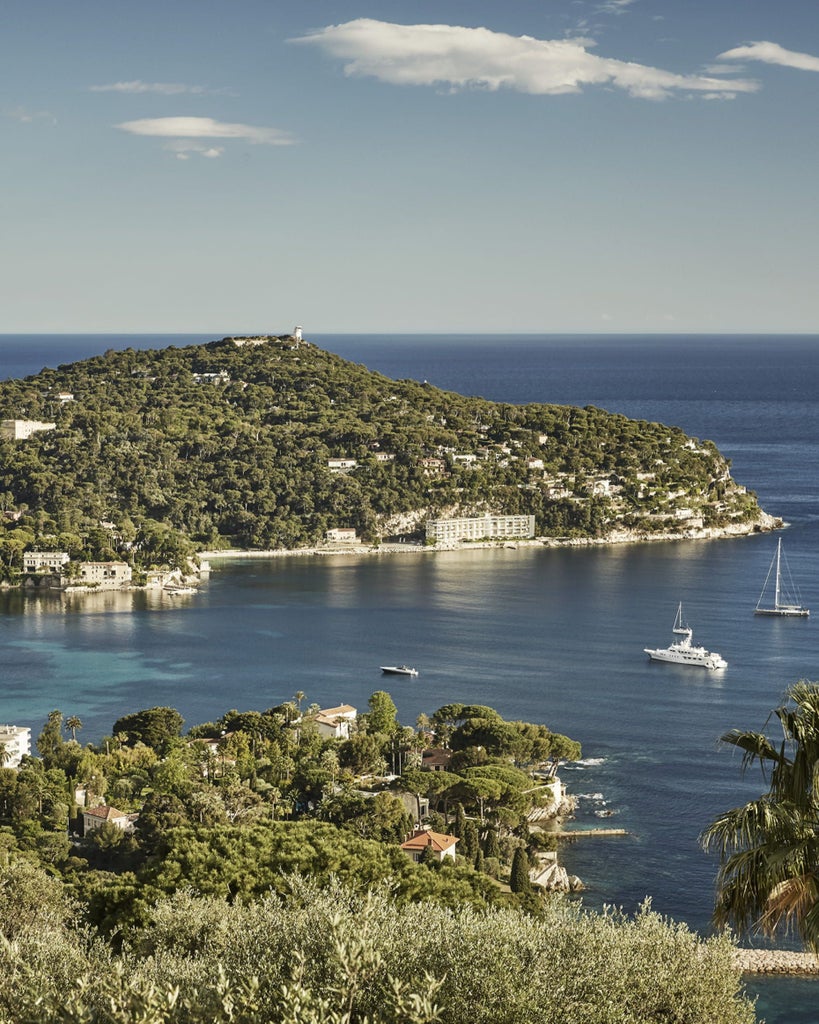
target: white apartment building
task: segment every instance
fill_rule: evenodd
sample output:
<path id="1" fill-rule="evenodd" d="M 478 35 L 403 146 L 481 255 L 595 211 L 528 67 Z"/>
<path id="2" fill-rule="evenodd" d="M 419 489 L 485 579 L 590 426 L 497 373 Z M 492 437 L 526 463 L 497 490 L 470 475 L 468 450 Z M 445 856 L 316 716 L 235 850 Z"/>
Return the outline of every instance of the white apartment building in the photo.
<path id="1" fill-rule="evenodd" d="M 535 521 L 533 515 L 487 515 L 478 517 L 428 520 L 426 524 L 426 539 L 440 544 L 453 543 L 465 540 L 481 540 L 487 538 L 524 538 L 533 537 L 535 532 Z"/>
<path id="2" fill-rule="evenodd" d="M 18 768 L 23 756 L 31 756 L 31 729 L 27 727 L 21 727 L 9 725 L 0 725 L 0 746 L 5 749 L 5 759 L 0 763 L 0 767 L 11 768 Z"/>

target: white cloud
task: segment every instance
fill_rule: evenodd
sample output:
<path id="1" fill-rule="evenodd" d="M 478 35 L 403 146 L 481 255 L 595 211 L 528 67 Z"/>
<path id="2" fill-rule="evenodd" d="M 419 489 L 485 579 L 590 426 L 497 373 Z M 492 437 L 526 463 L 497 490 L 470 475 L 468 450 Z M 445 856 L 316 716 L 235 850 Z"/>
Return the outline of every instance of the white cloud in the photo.
<path id="1" fill-rule="evenodd" d="M 219 122 L 211 118 L 182 116 L 142 119 L 120 123 L 114 127 L 132 134 L 173 139 L 227 139 L 240 140 L 254 144 L 277 145 L 290 145 L 295 143 L 295 139 L 288 133 L 278 129 L 244 124 Z M 215 152 L 211 155 L 220 155 Z"/>
<path id="2" fill-rule="evenodd" d="M 589 39 L 540 40 L 527 36 L 516 37 L 487 29 L 444 25 L 402 25 L 367 19 L 359 19 L 342 24 L 328 26 L 292 41 L 317 45 L 330 55 L 346 61 L 344 72 L 352 76 L 371 76 L 388 83 L 400 85 L 447 85 L 453 88 L 483 88 L 493 91 L 504 88 L 535 95 L 555 95 L 581 92 L 584 86 L 613 86 L 639 98 L 663 99 L 677 92 L 702 92 L 732 97 L 741 92 L 756 92 L 757 82 L 740 79 L 727 80 L 700 75 L 684 75 L 634 63 L 601 57 L 587 52 L 594 42 Z"/>
<path id="3" fill-rule="evenodd" d="M 138 80 L 90 86 L 88 91 L 95 92 L 114 92 L 130 94 L 138 94 L 153 93 L 165 95 L 194 94 L 199 95 L 211 91 L 202 86 L 190 85 L 178 83 L 145 82 Z"/>
<path id="4" fill-rule="evenodd" d="M 788 50 L 775 43 L 764 41 L 758 41 L 734 48 L 720 54 L 717 59 L 738 60 L 753 60 L 808 71 L 819 72 L 819 57 L 799 52 Z"/>

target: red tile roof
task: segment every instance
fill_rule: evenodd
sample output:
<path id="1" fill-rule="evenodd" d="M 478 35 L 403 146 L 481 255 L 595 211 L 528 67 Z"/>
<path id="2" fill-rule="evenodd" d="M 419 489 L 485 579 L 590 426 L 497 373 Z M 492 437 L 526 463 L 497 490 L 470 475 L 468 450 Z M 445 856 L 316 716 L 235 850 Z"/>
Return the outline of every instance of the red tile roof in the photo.
<path id="1" fill-rule="evenodd" d="M 428 830 L 417 830 L 400 846 L 405 851 L 422 851 L 429 846 L 436 852 L 443 852 L 449 849 L 459 841 L 457 837 Z"/>
<path id="2" fill-rule="evenodd" d="M 117 818 L 127 818 L 128 814 L 110 806 L 106 806 L 102 805 L 91 808 L 85 808 L 82 813 L 105 820 L 111 820 Z"/>

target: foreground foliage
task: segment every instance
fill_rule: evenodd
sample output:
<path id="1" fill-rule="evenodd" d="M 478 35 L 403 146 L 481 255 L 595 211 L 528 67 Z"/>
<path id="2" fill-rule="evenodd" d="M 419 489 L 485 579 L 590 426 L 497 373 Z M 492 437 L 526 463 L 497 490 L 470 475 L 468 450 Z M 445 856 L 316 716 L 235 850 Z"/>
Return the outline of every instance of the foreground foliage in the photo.
<path id="1" fill-rule="evenodd" d="M 0 1019 L 6 1024 L 42 1024 L 46 1022 L 117 1024 L 189 1024 L 209 1022 L 308 1024 L 636 1024 L 640 1022 L 751 1024 L 754 1009 L 742 996 L 729 942 L 721 937 L 703 941 L 683 926 L 667 922 L 644 906 L 632 921 L 615 913 L 593 914 L 558 899 L 537 920 L 510 910 L 449 909 L 428 903 L 399 905 L 386 887 L 358 895 L 334 882 L 325 887 L 293 877 L 284 896 L 269 895 L 248 906 L 182 891 L 155 904 L 148 921 L 120 951 L 72 925 L 72 908 L 51 881 L 35 868 L 20 862 L 0 869 L 0 884 L 7 898 L 0 902 L 0 966 L 6 983 L 0 990 Z M 37 895 L 37 912 L 29 913 L 32 895 Z"/>
<path id="2" fill-rule="evenodd" d="M 763 732 L 732 730 L 720 739 L 743 751 L 743 770 L 757 763 L 770 787 L 760 798 L 724 813 L 703 832 L 701 839 L 706 849 L 718 852 L 720 858 L 714 919 L 721 926 L 731 922 L 741 931 L 752 929 L 771 936 L 781 931 L 795 931 L 808 948 L 819 953 L 819 684 L 800 680 L 786 692 L 786 702 L 770 714 L 778 723 L 780 736 L 773 740 Z"/>

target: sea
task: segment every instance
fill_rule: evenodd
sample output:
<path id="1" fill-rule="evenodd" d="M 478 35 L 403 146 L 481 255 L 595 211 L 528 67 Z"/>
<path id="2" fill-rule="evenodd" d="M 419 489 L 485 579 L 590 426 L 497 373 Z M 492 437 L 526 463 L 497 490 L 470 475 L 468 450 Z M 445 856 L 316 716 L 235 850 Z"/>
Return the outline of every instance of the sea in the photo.
<path id="1" fill-rule="evenodd" d="M 756 493 L 763 509 L 787 523 L 784 532 L 739 538 L 555 549 L 534 548 L 317 557 L 294 556 L 215 561 L 208 583 L 195 595 L 102 594 L 67 597 L 0 592 L 0 720 L 31 726 L 35 736 L 52 708 L 83 719 L 80 740 L 100 740 L 122 713 L 156 705 L 174 705 L 190 725 L 214 719 L 230 708 L 265 709 L 305 692 L 307 704 L 353 704 L 363 711 L 373 690 L 389 689 L 404 725 L 450 701 L 490 705 L 508 718 L 539 722 L 582 742 L 583 759 L 560 770 L 578 804 L 575 828 L 615 827 L 627 835 L 581 837 L 563 849 L 564 864 L 585 883 L 584 904 L 634 912 L 647 899 L 655 911 L 709 934 L 716 863 L 699 848 L 698 834 L 721 812 L 755 797 L 767 788 L 758 772 L 742 773 L 738 754 L 718 740 L 730 728 L 762 729 L 788 686 L 801 679 L 819 679 L 819 336 L 396 335 L 315 335 L 308 340 L 393 378 L 423 380 L 445 389 L 505 402 L 590 406 L 680 427 L 694 437 L 712 440 L 731 461 L 734 479 Z M 215 340 L 207 335 L 1 335 L 0 378 L 23 376 L 112 349 L 176 346 Z M 747 984 L 761 1020 L 779 1024 L 819 1021 L 819 979 L 758 979 Z M 807 619 L 760 618 L 753 614 L 775 550 L 780 535 L 790 575 L 814 617 Z M 719 672 L 650 662 L 643 649 L 667 645 L 679 601 L 694 632 L 694 642 L 721 653 L 729 667 Z M 408 663 L 420 670 L 417 679 L 386 679 L 379 665 Z"/>

